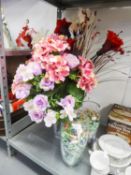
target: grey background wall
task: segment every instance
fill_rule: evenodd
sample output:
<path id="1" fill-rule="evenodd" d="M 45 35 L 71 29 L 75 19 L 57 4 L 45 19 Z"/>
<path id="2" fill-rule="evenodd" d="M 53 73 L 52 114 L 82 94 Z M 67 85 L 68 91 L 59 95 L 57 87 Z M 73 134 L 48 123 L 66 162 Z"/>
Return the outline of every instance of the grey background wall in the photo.
<path id="1" fill-rule="evenodd" d="M 97 85 L 96 89 L 92 93 L 88 95 L 91 99 L 99 103 L 103 109 L 102 112 L 103 116 L 106 116 L 108 109 L 107 107 L 114 103 L 123 104 L 123 105 L 131 107 L 131 78 L 127 78 L 131 76 L 131 56 L 123 55 L 117 64 L 112 63 L 107 66 L 109 68 L 105 68 L 104 72 L 99 75 L 99 81 L 103 81 Z M 48 31 L 52 32 L 54 28 L 56 20 L 56 8 L 40 0 L 18 0 L 20 1 L 14 0 L 3 0 L 2 6 L 3 4 L 4 11 L 8 24 L 11 33 L 14 39 L 15 39 L 24 23 L 27 18 L 30 20 L 30 26 L 34 28 L 39 31 Z M 95 6 L 98 12 L 98 16 L 102 21 L 98 24 L 98 28 L 101 32 L 104 37 L 106 32 L 108 29 L 118 32 L 121 30 L 125 31 L 121 36 L 124 40 L 126 42 L 126 46 L 131 46 L 131 4 L 124 5 L 119 7 L 112 5 L 109 7 L 103 7 L 99 5 L 99 9 Z M 64 16 L 70 19 L 71 18 L 76 15 L 78 11 L 75 9 L 71 9 L 64 12 Z M 126 73 L 124 74 L 120 73 L 119 71 Z M 121 57 L 118 54 L 117 57 Z"/>

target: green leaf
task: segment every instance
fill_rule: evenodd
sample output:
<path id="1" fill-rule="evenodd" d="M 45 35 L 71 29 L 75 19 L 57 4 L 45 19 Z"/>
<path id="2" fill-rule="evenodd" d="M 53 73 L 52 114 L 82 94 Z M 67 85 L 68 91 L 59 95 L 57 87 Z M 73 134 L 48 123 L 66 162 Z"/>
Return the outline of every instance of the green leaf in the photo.
<path id="1" fill-rule="evenodd" d="M 70 79 L 75 81 L 76 80 L 78 79 L 78 71 L 72 71 L 69 76 Z"/>
<path id="2" fill-rule="evenodd" d="M 67 92 L 74 97 L 75 97 L 75 101 L 76 101 L 75 107 L 76 109 L 80 107 L 82 104 L 83 100 L 85 96 L 85 92 L 79 88 L 76 87 L 76 83 L 74 82 L 70 82 L 67 86 Z"/>

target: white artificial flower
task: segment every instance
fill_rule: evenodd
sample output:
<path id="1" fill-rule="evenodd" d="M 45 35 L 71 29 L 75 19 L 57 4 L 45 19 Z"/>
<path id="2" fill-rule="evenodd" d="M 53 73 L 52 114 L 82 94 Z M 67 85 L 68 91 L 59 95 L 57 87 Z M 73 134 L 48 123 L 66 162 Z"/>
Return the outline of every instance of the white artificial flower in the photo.
<path id="1" fill-rule="evenodd" d="M 18 68 L 16 72 L 16 74 L 17 74 L 21 77 L 24 82 L 28 82 L 26 81 L 30 80 L 34 78 L 34 76 L 30 69 L 27 68 L 29 67 L 25 66 L 27 65 L 21 64 Z"/>
<path id="2" fill-rule="evenodd" d="M 50 127 L 57 122 L 56 116 L 56 112 L 52 110 L 48 110 L 46 117 L 45 116 L 44 120 L 46 127 Z"/>
<path id="3" fill-rule="evenodd" d="M 70 121 L 74 121 L 72 120 L 77 117 L 76 113 L 73 111 L 75 110 L 69 107 L 68 107 L 64 108 L 64 109 Z"/>
<path id="4" fill-rule="evenodd" d="M 67 112 L 66 114 L 65 110 L 61 110 L 60 113 L 60 118 L 63 119 L 67 117 Z"/>
<path id="5" fill-rule="evenodd" d="M 34 110 L 34 107 L 33 100 L 29 100 L 28 102 L 25 102 L 23 106 L 25 111 L 29 111 L 27 112 Z"/>

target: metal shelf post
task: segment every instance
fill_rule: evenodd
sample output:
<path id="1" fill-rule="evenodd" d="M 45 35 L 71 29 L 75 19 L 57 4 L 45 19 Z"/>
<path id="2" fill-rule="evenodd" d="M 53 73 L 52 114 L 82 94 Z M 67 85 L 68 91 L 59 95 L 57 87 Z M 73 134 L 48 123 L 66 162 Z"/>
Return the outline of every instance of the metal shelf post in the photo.
<path id="1" fill-rule="evenodd" d="M 5 127 L 6 139 L 8 155 L 11 155 L 11 148 L 8 142 L 8 139 L 11 138 L 11 120 L 9 106 L 8 91 L 7 78 L 6 61 L 5 51 L 4 46 L 3 31 L 2 26 L 3 26 L 2 22 L 2 18 L 1 17 L 2 17 L 1 10 L 0 10 L 0 84 L 1 94 L 3 110 L 4 123 Z M 1 9 L 1 0 L 0 1 L 0 7 Z"/>
<path id="2" fill-rule="evenodd" d="M 57 8 L 57 19 L 61 19 L 62 17 L 62 9 L 61 8 Z"/>

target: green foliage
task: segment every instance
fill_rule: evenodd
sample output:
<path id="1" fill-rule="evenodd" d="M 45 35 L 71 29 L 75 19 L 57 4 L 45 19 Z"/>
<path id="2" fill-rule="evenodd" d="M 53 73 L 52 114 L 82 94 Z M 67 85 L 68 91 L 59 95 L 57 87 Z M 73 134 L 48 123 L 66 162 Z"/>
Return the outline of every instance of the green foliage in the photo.
<path id="1" fill-rule="evenodd" d="M 72 71 L 69 76 L 70 79 L 76 81 L 78 78 L 78 71 Z"/>
<path id="2" fill-rule="evenodd" d="M 76 83 L 74 82 L 70 82 L 67 86 L 67 90 L 68 94 L 69 94 L 75 97 L 75 101 L 76 101 L 75 107 L 76 109 L 80 107 L 82 104 L 83 100 L 85 96 L 85 92 L 79 88 L 76 87 Z"/>
<path id="3" fill-rule="evenodd" d="M 42 93 L 42 89 L 40 89 L 39 84 L 41 80 L 44 76 L 44 74 L 40 74 L 42 75 L 36 76 L 31 80 L 29 82 L 32 86 L 30 93 L 30 95 L 27 100 L 29 100 L 36 96 L 36 94 Z"/>
<path id="4" fill-rule="evenodd" d="M 65 81 L 64 83 L 58 84 L 55 86 L 54 90 L 46 92 L 45 94 L 48 96 L 50 105 L 52 109 L 56 110 L 57 111 L 58 111 L 62 108 L 56 103 L 59 101 L 61 101 L 59 100 L 67 95 L 66 92 L 66 86 L 67 82 Z"/>
<path id="5" fill-rule="evenodd" d="M 61 109 L 62 108 L 58 105 L 58 101 L 60 101 L 60 99 L 65 97 L 67 95 L 71 95 L 76 98 L 75 99 L 76 102 L 75 107 L 76 109 L 80 107 L 82 104 L 83 100 L 85 96 L 85 95 L 84 91 L 76 87 L 76 82 L 74 80 L 78 79 L 77 78 L 78 73 L 75 71 L 74 71 L 70 74 L 69 78 L 66 79 L 66 81 L 59 84 L 56 84 L 54 89 L 50 91 L 46 92 L 44 92 L 41 88 L 40 90 L 39 84 L 41 80 L 45 75 L 44 74 L 37 76 L 34 77 L 34 79 L 29 81 L 30 84 L 32 84 L 32 89 L 31 87 L 30 95 L 27 100 L 29 100 L 33 98 L 38 94 L 44 94 L 48 96 L 49 102 L 50 105 L 52 109 L 56 111 L 60 111 Z"/>

